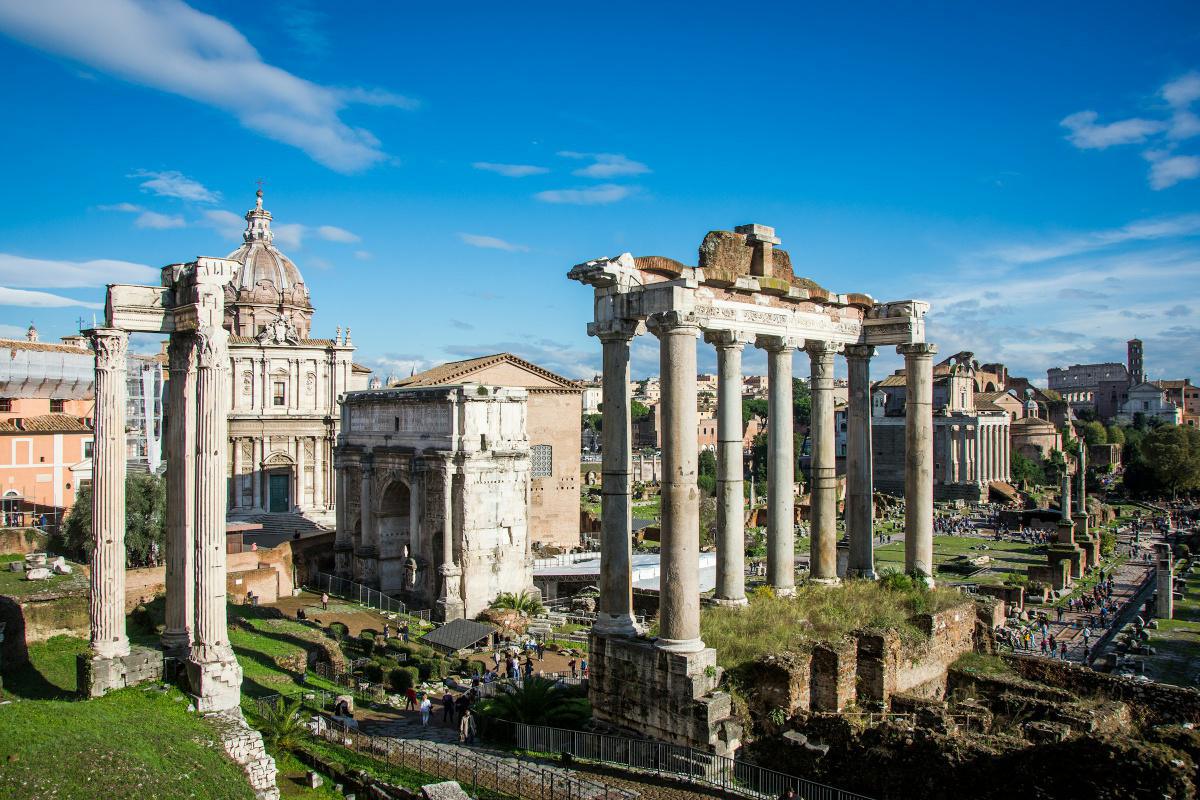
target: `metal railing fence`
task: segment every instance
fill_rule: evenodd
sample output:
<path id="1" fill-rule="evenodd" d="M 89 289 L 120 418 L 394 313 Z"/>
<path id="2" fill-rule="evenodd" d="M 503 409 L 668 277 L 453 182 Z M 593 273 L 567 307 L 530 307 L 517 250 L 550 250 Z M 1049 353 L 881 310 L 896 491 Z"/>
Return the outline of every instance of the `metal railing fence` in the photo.
<path id="1" fill-rule="evenodd" d="M 368 586 L 324 572 L 318 572 L 306 582 L 305 588 L 315 593 L 326 593 L 333 597 L 354 601 L 361 605 L 387 613 L 403 614 L 430 622 L 430 609 L 417 610 L 409 609 L 405 603 Z"/>
<path id="2" fill-rule="evenodd" d="M 514 747 L 535 752 L 570 754 L 574 758 L 650 773 L 758 800 L 781 797 L 789 788 L 804 800 L 869 800 L 865 796 L 694 748 L 649 740 L 637 740 L 611 735 L 513 723 L 496 723 L 497 728 L 506 728 Z"/>
<path id="3" fill-rule="evenodd" d="M 336 720 L 322 717 L 313 735 L 390 765 L 414 770 L 420 773 L 458 782 L 475 797 L 482 790 L 524 800 L 636 800 L 636 793 L 566 774 L 562 769 L 550 767 L 527 759 L 473 752 L 461 746 L 440 745 L 420 740 L 404 739 L 364 733 Z M 333 705 L 335 694 L 319 690 L 307 690 L 300 693 L 308 707 L 323 711 L 326 704 Z M 274 695 L 256 700 L 261 713 L 284 695 Z"/>

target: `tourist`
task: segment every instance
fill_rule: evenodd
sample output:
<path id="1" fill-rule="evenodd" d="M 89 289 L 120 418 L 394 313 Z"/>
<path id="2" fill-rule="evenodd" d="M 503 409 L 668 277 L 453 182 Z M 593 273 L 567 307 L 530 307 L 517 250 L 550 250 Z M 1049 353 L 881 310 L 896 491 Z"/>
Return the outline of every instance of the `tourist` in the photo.
<path id="1" fill-rule="evenodd" d="M 424 695 L 419 708 L 420 708 L 421 722 L 422 727 L 428 727 L 431 714 L 432 704 L 428 694 Z"/>
<path id="2" fill-rule="evenodd" d="M 580 669 L 581 675 L 584 679 L 588 678 L 589 674 L 589 665 L 586 658 L 581 660 Z"/>
<path id="3" fill-rule="evenodd" d="M 1061 623 L 1063 619 L 1064 613 L 1064 609 L 1062 606 L 1058 606 L 1056 610 L 1057 612 L 1057 622 Z"/>
<path id="4" fill-rule="evenodd" d="M 321 597 L 322 609 L 324 610 L 328 610 L 329 596 L 327 593 L 323 593 Z"/>
<path id="5" fill-rule="evenodd" d="M 307 619 L 305 608 L 301 607 L 297 609 L 296 616 L 297 621 L 303 621 Z"/>
<path id="6" fill-rule="evenodd" d="M 545 646 L 544 641 L 540 640 L 537 643 L 537 657 L 539 661 L 542 661 L 544 656 Z"/>
<path id="7" fill-rule="evenodd" d="M 1084 642 L 1085 650 L 1089 647 L 1090 641 L 1092 634 L 1090 627 L 1086 626 L 1083 629 L 1082 634 Z"/>
<path id="8" fill-rule="evenodd" d="M 527 656 L 527 657 L 524 663 L 524 674 L 526 681 L 532 678 L 534 672 L 534 668 L 532 658 Z"/>
<path id="9" fill-rule="evenodd" d="M 417 694 L 414 687 L 411 686 L 407 688 L 405 693 L 406 699 L 406 710 L 415 710 L 417 705 Z"/>
<path id="10" fill-rule="evenodd" d="M 409 623 L 405 620 L 400 626 L 399 630 L 402 641 L 406 643 L 409 642 L 409 637 L 410 633 L 409 628 Z"/>
<path id="11" fill-rule="evenodd" d="M 469 708 L 465 708 L 459 726 L 459 736 L 460 742 L 471 746 L 474 742 L 476 730 L 476 724 L 473 716 Z"/>
<path id="12" fill-rule="evenodd" d="M 1059 652 L 1060 660 L 1064 661 L 1067 660 L 1067 644 L 1065 640 L 1059 640 Z"/>
<path id="13" fill-rule="evenodd" d="M 471 700 L 466 694 L 459 696 L 454 702 L 454 712 L 460 720 L 468 711 L 470 706 Z"/>
<path id="14" fill-rule="evenodd" d="M 442 699 L 443 711 L 443 722 L 448 722 L 452 723 L 454 720 L 454 699 L 451 693 L 447 690 L 444 694 Z"/>
<path id="15" fill-rule="evenodd" d="M 383 627 L 383 636 L 385 640 L 390 639 L 390 625 L 386 622 Z"/>
<path id="16" fill-rule="evenodd" d="M 568 665 L 572 679 L 578 677 L 578 667 L 577 660 L 573 657 L 569 660 Z"/>

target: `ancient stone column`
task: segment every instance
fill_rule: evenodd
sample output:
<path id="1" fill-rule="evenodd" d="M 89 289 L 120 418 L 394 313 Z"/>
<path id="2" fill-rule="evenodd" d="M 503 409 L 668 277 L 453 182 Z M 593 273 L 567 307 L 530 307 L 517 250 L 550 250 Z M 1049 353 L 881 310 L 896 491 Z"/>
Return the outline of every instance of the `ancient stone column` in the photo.
<path id="1" fill-rule="evenodd" d="M 456 470 L 452 459 L 448 454 L 442 465 L 443 493 L 442 535 L 439 572 L 442 577 L 440 594 L 437 604 L 439 614 L 444 622 L 465 617 L 465 608 L 461 594 L 461 584 L 462 568 L 456 562 L 454 556 L 455 521 L 454 475 Z"/>
<path id="2" fill-rule="evenodd" d="M 745 508 L 743 481 L 742 382 L 741 359 L 744 344 L 735 333 L 728 331 L 713 331 L 705 334 L 705 340 L 715 346 L 718 357 L 718 439 L 716 492 L 717 496 L 717 582 L 713 602 L 724 605 L 745 605 L 747 601 L 745 594 L 744 516 Z"/>
<path id="3" fill-rule="evenodd" d="M 696 343 L 700 330 L 693 313 L 673 311 L 654 315 L 648 321 L 647 326 L 660 342 L 660 364 L 663 471 L 662 486 L 662 522 L 660 544 L 660 631 L 656 646 L 663 650 L 686 653 L 702 650 L 704 646 L 700 637 L 698 564 L 699 556 L 699 492 L 697 484 L 698 460 L 698 426 L 696 378 Z"/>
<path id="4" fill-rule="evenodd" d="M 195 462 L 196 402 L 197 382 L 195 336 L 189 332 L 181 331 L 170 334 L 168 357 L 170 371 L 167 430 L 167 529 L 165 547 L 165 625 L 161 640 L 164 651 L 177 657 L 187 657 L 191 644 L 191 625 L 195 613 L 194 534 L 195 494 L 192 489 L 196 484 Z M 235 474 L 235 492 L 239 488 Z"/>
<path id="5" fill-rule="evenodd" d="M 821 341 L 808 341 L 805 348 L 810 357 L 811 373 L 811 417 L 810 421 L 812 490 L 811 495 L 811 577 L 814 582 L 836 584 L 839 580 L 837 573 L 837 529 L 836 435 L 834 413 L 833 378 L 834 356 L 842 347 L 837 343 Z"/>
<path id="6" fill-rule="evenodd" d="M 334 457 L 335 483 L 335 541 L 334 545 L 335 563 L 335 572 L 339 578 L 353 579 L 353 539 L 348 511 L 347 470 L 346 456 L 336 451 Z"/>
<path id="7" fill-rule="evenodd" d="M 1072 518 L 1072 485 L 1070 476 L 1064 464 L 1061 486 L 1061 515 L 1063 520 L 1070 521 Z"/>
<path id="8" fill-rule="evenodd" d="M 924 576 L 928 585 L 933 585 L 933 534 L 932 357 L 936 352 L 936 346 L 925 342 L 897 346 L 897 351 L 905 357 L 906 382 L 905 459 L 905 491 L 906 507 L 905 530 L 905 570 Z"/>
<path id="9" fill-rule="evenodd" d="M 875 353 L 874 347 L 865 345 L 849 345 L 844 349 L 848 367 L 848 411 L 846 472 L 847 480 L 846 516 L 849 541 L 848 574 L 855 577 L 876 578 L 873 561 L 873 465 L 871 417 L 870 359 Z"/>
<path id="10" fill-rule="evenodd" d="M 1081 437 L 1080 442 L 1080 453 L 1078 471 L 1078 511 L 1086 514 L 1087 510 L 1086 505 L 1086 495 L 1087 447 L 1086 440 Z"/>
<path id="11" fill-rule="evenodd" d="M 767 582 L 779 596 L 789 596 L 795 593 L 794 445 L 793 422 L 792 356 L 795 343 L 783 337 L 759 336 L 755 344 L 768 352 L 768 493 Z"/>
<path id="12" fill-rule="evenodd" d="M 1166 543 L 1158 543 L 1154 545 L 1156 560 L 1156 588 L 1155 617 L 1161 619 L 1173 619 L 1173 560 L 1171 546 Z"/>
<path id="13" fill-rule="evenodd" d="M 226 608 L 226 495 L 228 392 L 228 334 L 219 324 L 203 326 L 197 333 L 196 348 L 198 361 L 196 398 L 197 402 L 195 445 L 195 509 L 194 546 L 195 615 L 191 656 L 188 666 L 189 677 L 199 711 L 218 711 L 236 707 L 240 701 L 241 671 L 229 643 Z"/>
<path id="14" fill-rule="evenodd" d="M 369 457 L 362 460 L 360 474 L 360 523 L 361 541 L 360 548 L 355 554 L 359 564 L 361 582 L 368 586 L 378 586 L 378 557 L 379 553 L 377 528 L 374 510 L 373 487 L 374 473 L 373 462 Z"/>
<path id="15" fill-rule="evenodd" d="M 634 621 L 632 597 L 632 503 L 631 458 L 632 450 L 629 366 L 631 340 L 639 331 L 639 321 L 618 319 L 590 326 L 590 332 L 601 340 L 603 357 L 602 493 L 601 506 L 601 566 L 597 620 L 594 625 L 595 632 L 603 635 L 636 636 L 638 632 Z"/>
<path id="16" fill-rule="evenodd" d="M 90 565 L 89 618 L 90 626 L 90 645 L 96 657 L 106 659 L 120 658 L 130 653 L 125 621 L 125 493 L 126 447 L 125 431 L 127 392 L 126 380 L 128 336 L 125 331 L 101 327 L 91 332 L 95 358 L 95 379 L 92 518 L 94 544 Z"/>

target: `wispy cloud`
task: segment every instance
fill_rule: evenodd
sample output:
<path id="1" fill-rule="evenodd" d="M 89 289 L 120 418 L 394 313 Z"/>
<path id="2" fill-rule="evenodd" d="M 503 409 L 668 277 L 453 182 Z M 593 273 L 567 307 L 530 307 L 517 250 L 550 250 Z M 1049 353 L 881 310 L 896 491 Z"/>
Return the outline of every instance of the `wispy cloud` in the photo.
<path id="1" fill-rule="evenodd" d="M 1139 220 L 1117 228 L 1080 233 L 1037 244 L 1023 243 L 1008 245 L 986 251 L 980 255 L 986 257 L 995 257 L 1001 261 L 1016 264 L 1029 264 L 1053 260 L 1123 244 L 1189 236 L 1200 234 L 1200 214 L 1184 214 L 1163 218 Z"/>
<path id="2" fill-rule="evenodd" d="M 169 229 L 185 227 L 186 223 L 182 215 L 172 215 L 151 211 L 132 203 L 125 202 L 116 204 L 99 206 L 100 210 L 127 213 L 134 213 L 138 215 L 134 223 L 136 227 L 147 229 Z"/>
<path id="3" fill-rule="evenodd" d="M 449 322 L 452 327 L 459 330 L 474 330 L 476 325 L 456 319 L 450 319 Z"/>
<path id="4" fill-rule="evenodd" d="M 508 177 L 516 178 L 548 173 L 549 169 L 545 167 L 532 165 L 485 162 L 473 162 L 472 167 L 476 169 L 496 173 Z"/>
<path id="5" fill-rule="evenodd" d="M 364 261 L 370 260 L 373 256 L 369 251 L 363 250 L 358 250 L 354 252 L 354 257 L 359 260 Z"/>
<path id="6" fill-rule="evenodd" d="M 524 245 L 512 243 L 496 237 L 466 233 L 458 233 L 458 238 L 465 243 L 474 247 L 489 249 L 496 249 L 511 252 L 526 252 L 530 249 Z"/>
<path id="7" fill-rule="evenodd" d="M 162 171 L 158 172 L 139 170 L 127 177 L 143 180 L 139 185 L 142 190 L 160 196 L 205 203 L 217 202 L 220 198 L 219 193 L 210 190 L 199 182 L 184 175 L 177 171 Z"/>
<path id="8" fill-rule="evenodd" d="M 622 154 L 598 153 L 584 153 L 573 151 L 561 151 L 557 154 L 562 157 L 579 160 L 589 160 L 593 162 L 589 165 L 573 171 L 572 175 L 604 179 L 645 174 L 651 171 L 646 164 L 632 160 Z"/>
<path id="9" fill-rule="evenodd" d="M 550 190 L 539 192 L 534 195 L 535 199 L 544 202 L 558 204 L 599 205 L 614 203 L 626 198 L 635 193 L 637 187 L 632 187 L 613 184 L 602 184 L 597 186 L 582 188 Z"/>
<path id="10" fill-rule="evenodd" d="M 78 300 L 71 298 L 46 292 L 16 289 L 0 286 L 0 305 L 29 307 L 34 308 L 57 308 L 77 306 L 95 309 L 105 308 L 103 303 Z"/>
<path id="11" fill-rule="evenodd" d="M 1152 190 L 1163 190 L 1180 182 L 1200 176 L 1200 156 L 1175 153 L 1180 143 L 1200 135 L 1200 118 L 1190 108 L 1200 97 L 1200 73 L 1191 71 L 1167 83 L 1159 89 L 1153 102 L 1157 106 L 1154 118 L 1134 117 L 1101 124 L 1098 112 L 1091 110 L 1076 112 L 1064 118 L 1060 124 L 1068 130 L 1067 140 L 1080 149 L 1104 149 L 1114 146 L 1137 144 L 1149 144 L 1142 154 L 1150 164 L 1148 180 Z"/>
<path id="12" fill-rule="evenodd" d="M 266 62 L 240 31 L 228 22 L 195 9 L 180 0 L 147 3 L 136 0 L 40 0 L 36 2 L 0 3 L 0 31 L 32 46 L 74 60 L 94 70 L 215 107 L 232 115 L 247 129 L 304 151 L 317 162 L 343 173 L 363 170 L 387 158 L 376 136 L 346 123 L 341 116 L 347 105 L 358 103 L 411 107 L 414 102 L 396 95 L 357 88 L 332 87 L 314 83 Z"/>
<path id="13" fill-rule="evenodd" d="M 316 228 L 317 235 L 321 238 L 329 241 L 341 243 L 356 243 L 362 240 L 360 237 L 346 229 L 330 225 L 321 225 Z"/>
<path id="14" fill-rule="evenodd" d="M 0 284 L 25 288 L 74 288 L 103 287 L 109 283 L 156 284 L 160 278 L 160 270 L 137 263 L 108 259 L 77 261 L 31 258 L 0 252 Z"/>
<path id="15" fill-rule="evenodd" d="M 227 240 L 239 240 L 246 225 L 245 220 L 241 216 L 226 210 L 209 210 L 204 212 L 201 218 L 201 223 L 216 230 L 221 237 Z"/>

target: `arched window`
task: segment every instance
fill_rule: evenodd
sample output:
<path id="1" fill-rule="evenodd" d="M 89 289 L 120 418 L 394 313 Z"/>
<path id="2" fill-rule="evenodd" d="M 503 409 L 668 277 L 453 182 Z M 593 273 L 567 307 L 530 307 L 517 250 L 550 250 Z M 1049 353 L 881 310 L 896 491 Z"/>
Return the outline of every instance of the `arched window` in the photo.
<path id="1" fill-rule="evenodd" d="M 531 477 L 544 477 L 552 475 L 552 445 L 539 444 L 531 446 Z"/>

